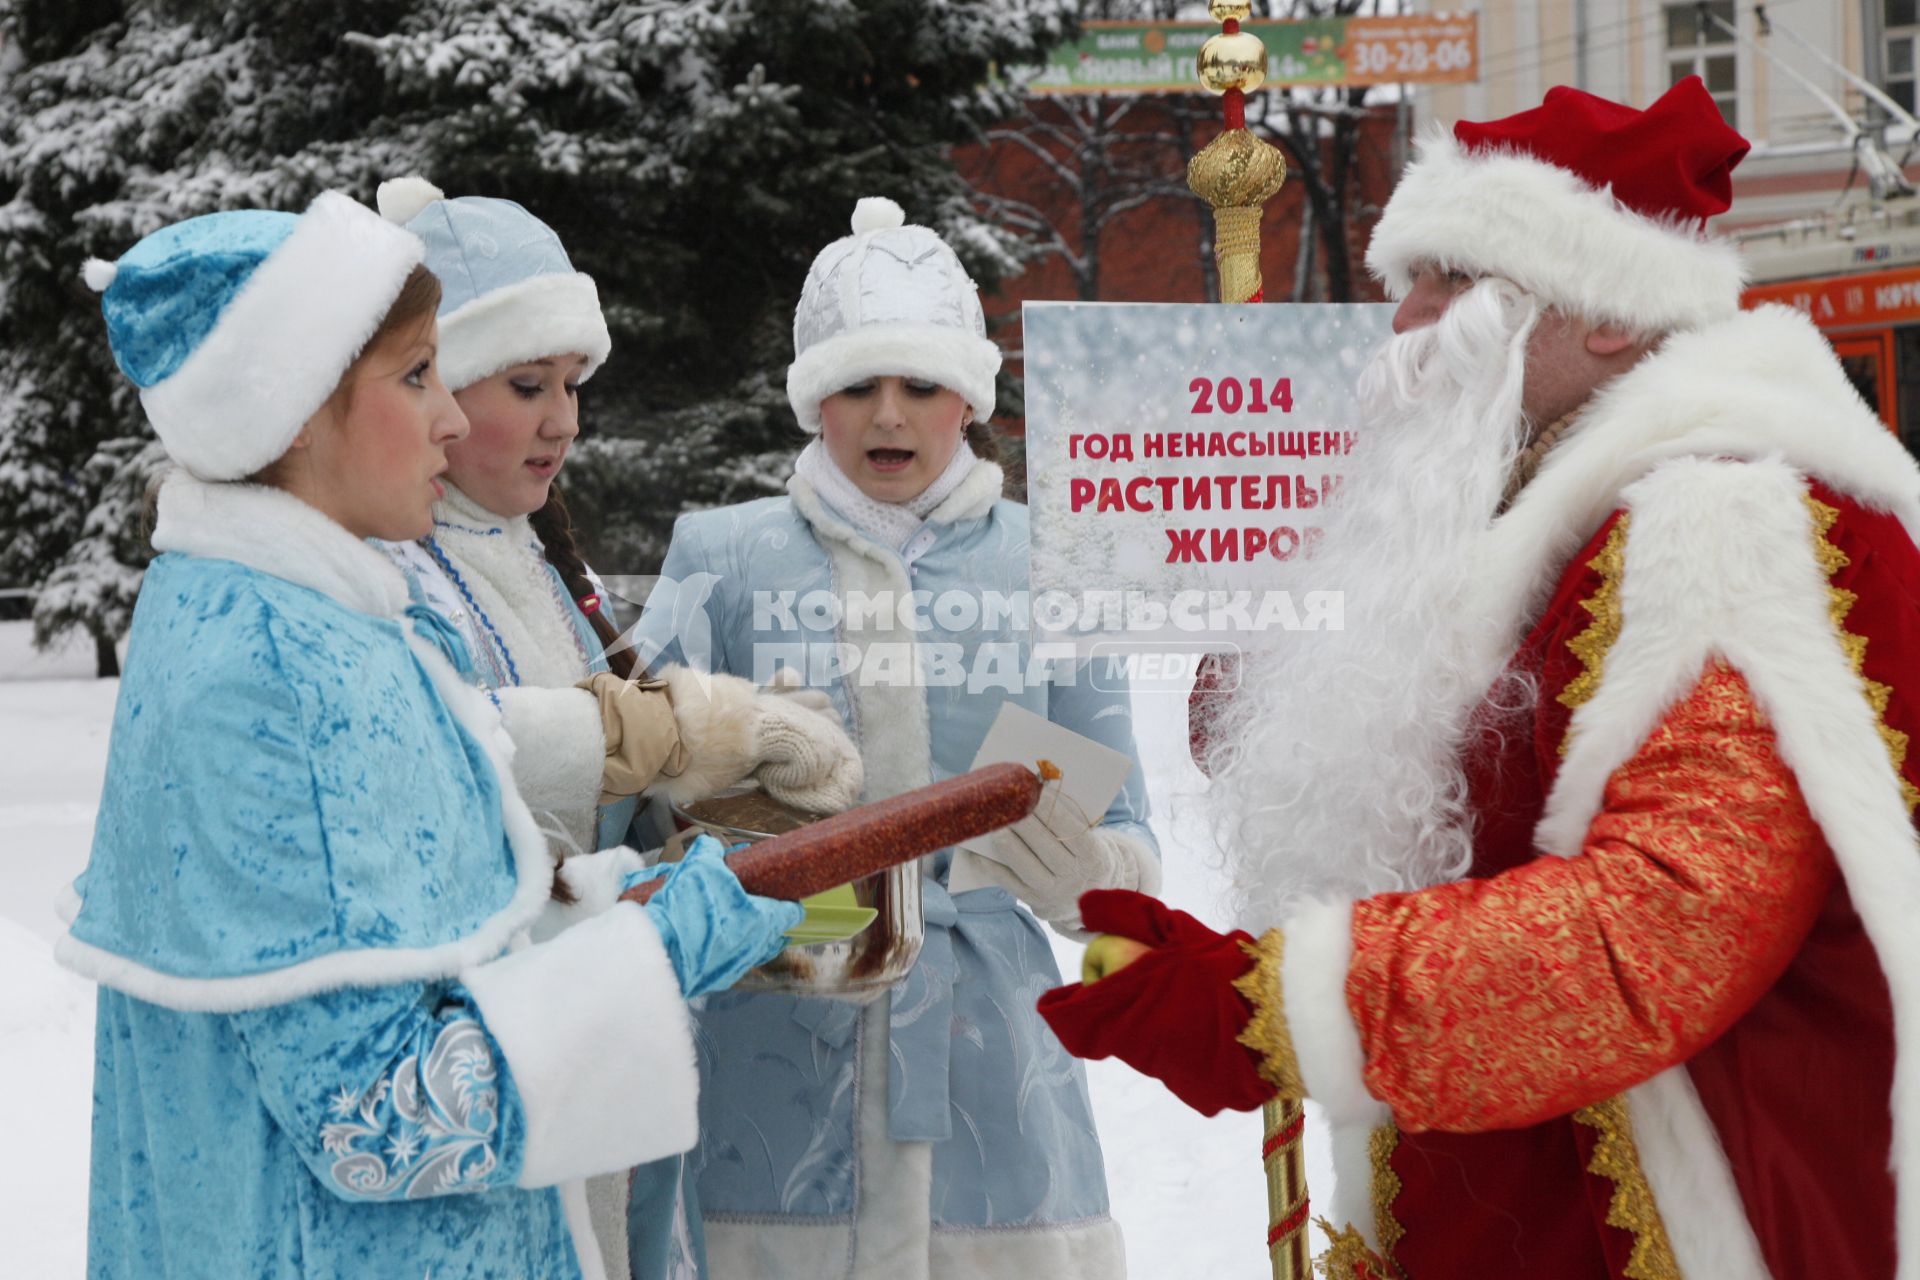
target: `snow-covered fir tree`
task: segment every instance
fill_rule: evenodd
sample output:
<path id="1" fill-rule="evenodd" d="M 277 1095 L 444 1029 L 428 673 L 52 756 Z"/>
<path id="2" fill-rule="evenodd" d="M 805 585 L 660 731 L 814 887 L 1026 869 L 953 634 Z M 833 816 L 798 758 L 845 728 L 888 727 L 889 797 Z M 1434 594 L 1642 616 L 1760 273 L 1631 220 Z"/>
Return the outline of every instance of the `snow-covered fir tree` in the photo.
<path id="1" fill-rule="evenodd" d="M 37 606 L 40 635 L 82 625 L 98 637 L 118 634 L 144 551 L 134 521 L 150 458 L 136 398 L 112 369 L 97 305 L 76 274 L 85 256 L 117 257 L 140 236 L 177 218 L 234 206 L 298 208 L 332 186 L 369 200 L 379 179 L 419 171 L 450 193 L 510 196 L 549 221 L 599 285 L 614 335 L 615 354 L 589 387 L 582 416 L 601 439 L 568 469 L 577 522 L 597 562 L 610 572 L 650 571 L 679 510 L 766 494 L 797 442 L 783 394 L 793 304 L 813 252 L 843 233 L 856 196 L 886 193 L 949 239 L 984 286 L 1018 266 L 1023 244 L 978 216 L 947 152 L 1011 108 L 991 69 L 1037 62 L 1070 25 L 1072 0 L 696 0 L 0 0 L 0 584 L 54 584 Z"/>

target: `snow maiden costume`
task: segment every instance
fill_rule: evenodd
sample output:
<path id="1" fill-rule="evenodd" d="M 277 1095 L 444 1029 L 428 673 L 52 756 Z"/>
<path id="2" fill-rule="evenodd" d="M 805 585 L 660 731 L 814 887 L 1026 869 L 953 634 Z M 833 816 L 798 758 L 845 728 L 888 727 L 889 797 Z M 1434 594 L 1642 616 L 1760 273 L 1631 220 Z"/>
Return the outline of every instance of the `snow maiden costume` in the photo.
<path id="1" fill-rule="evenodd" d="M 592 278 L 575 271 L 555 233 L 511 200 L 470 197 L 451 199 L 420 179 L 407 177 L 380 185 L 381 213 L 423 239 L 427 265 L 444 283 L 439 315 L 442 379 L 455 392 L 517 363 L 575 352 L 589 359 L 580 376 L 582 383 L 605 361 L 612 345 Z M 459 630 L 485 683 L 492 689 L 564 690 L 608 667 L 600 639 L 548 558 L 526 516 L 503 517 L 487 511 L 448 481 L 446 498 L 436 506 L 434 534 L 416 543 L 385 544 L 420 598 Z M 539 716 L 551 723 L 555 748 L 539 766 L 537 814 L 554 837 L 556 857 L 624 844 L 636 804 L 631 796 L 598 806 L 603 746 L 600 717 L 590 698 L 575 694 L 561 699 L 506 697 L 507 715 Z"/>
<path id="2" fill-rule="evenodd" d="M 329 397 L 421 258 L 420 240 L 331 192 L 300 216 L 256 211 L 212 214 L 154 232 L 114 264 L 89 263 L 88 282 L 102 291 L 113 349 L 178 468 L 161 491 L 154 560 L 135 612 L 92 855 L 57 956 L 99 983 L 88 1274 L 98 1277 L 249 1276 L 601 1277 L 578 1178 L 685 1150 L 694 1139 L 697 1080 L 677 964 L 649 907 L 614 906 L 547 941 L 505 954 L 547 904 L 552 874 L 545 841 L 511 782 L 514 748 L 491 701 L 460 672 L 465 648 L 439 618 L 410 602 L 404 578 L 382 554 L 288 492 L 239 482 L 276 460 Z"/>
<path id="3" fill-rule="evenodd" d="M 1741 269 L 1732 249 L 1699 229 L 1728 203 L 1731 167 L 1746 150 L 1694 80 L 1643 113 L 1560 88 L 1535 110 L 1428 141 L 1376 228 L 1368 261 L 1399 297 L 1421 264 L 1504 278 L 1565 311 L 1667 336 L 1652 353 L 1596 393 L 1485 537 L 1475 591 L 1502 628 L 1482 688 L 1506 665 L 1539 689 L 1521 728 L 1461 741 L 1472 841 L 1469 877 L 1416 891 L 1306 905 L 1242 953 L 1228 940 L 1189 940 L 1165 959 L 1189 996 L 1102 1030 L 1103 999 L 1126 1000 L 1136 965 L 1090 989 L 1049 997 L 1050 1019 L 1076 1051 L 1134 1058 L 1148 1038 L 1193 1033 L 1197 1009 L 1214 1011 L 1216 1031 L 1155 1071 L 1197 1104 L 1247 1106 L 1275 1089 L 1317 1099 L 1336 1127 L 1335 1220 L 1356 1223 L 1385 1261 L 1342 1261 L 1336 1276 L 1888 1280 L 1920 1276 L 1920 1057 L 1898 1051 L 1920 1011 L 1920 846 L 1912 826 L 1920 764 L 1907 749 L 1920 721 L 1909 685 L 1920 650 L 1920 471 L 1853 391 L 1819 332 L 1784 308 L 1738 311 Z"/>
<path id="4" fill-rule="evenodd" d="M 870 1006 L 765 993 L 716 994 L 699 1015 L 703 1139 L 694 1160 L 713 1280 L 1002 1277 L 1109 1280 L 1125 1274 L 1121 1232 L 1109 1216 L 1103 1166 L 1083 1074 L 1033 1013 L 1035 997 L 1058 979 L 1052 953 L 1035 916 L 998 886 L 949 893 L 950 853 L 928 858 L 923 884 L 927 942 L 910 976 Z M 711 644 L 713 668 L 770 679 L 769 658 L 808 645 L 815 657 L 849 645 L 862 657 L 849 675 L 807 669 L 807 683 L 826 690 L 856 738 L 866 765 L 868 801 L 964 772 L 1005 700 L 1135 756 L 1128 696 L 1051 669 L 1036 673 L 1026 634 L 1002 613 L 963 626 L 908 630 L 896 614 L 812 630 L 770 602 L 850 597 L 1016 599 L 1029 585 L 1027 508 L 1001 498 L 1002 473 L 961 444 L 945 473 L 911 503 L 869 500 L 814 441 L 802 454 L 786 495 L 680 518 L 661 573 L 686 599 L 646 613 L 639 634 L 670 657 Z M 951 250 L 929 229 L 906 225 L 892 201 L 861 201 L 853 235 L 826 247 L 813 263 L 796 316 L 789 399 L 804 428 L 819 431 L 821 401 L 838 390 L 883 374 L 920 378 L 958 392 L 983 420 L 991 411 L 999 353 L 986 336 L 977 294 Z M 1088 833 L 1092 884 L 1152 888 L 1159 876 L 1138 763 L 1121 795 Z M 1071 924 L 1076 889 L 1042 908 Z"/>
<path id="5" fill-rule="evenodd" d="M 763 758 L 765 727 L 757 716 L 699 716 L 705 697 L 674 697 L 690 673 L 672 668 L 627 685 L 609 674 L 590 690 L 575 686 L 611 669 L 602 641 L 577 598 L 598 588 L 573 551 L 562 505 L 556 535 L 574 557 L 575 586 L 570 589 L 528 515 L 503 516 L 484 508 L 449 479 L 430 536 L 417 542 L 382 544 L 408 577 L 414 595 L 460 631 L 482 680 L 498 697 L 515 738 L 538 735 L 541 751 L 524 753 L 518 780 L 557 861 L 597 850 L 619 850 L 602 858 L 575 860 L 560 873 L 585 898 L 599 893 L 589 882 L 641 864 L 628 842 L 638 792 L 649 789 L 683 804 L 735 783 Z M 555 232 L 517 203 L 478 197 L 449 198 L 420 178 L 403 178 L 381 184 L 380 212 L 423 239 L 427 265 L 445 284 L 438 317 L 442 379 L 455 393 L 520 363 L 576 352 L 587 357 L 581 382 L 598 370 L 612 346 L 593 280 L 574 269 Z M 611 1278 L 689 1275 L 700 1251 L 699 1224 L 681 1196 L 655 1193 L 683 1181 L 678 1156 L 634 1172 L 644 1210 L 630 1224 L 627 1170 L 588 1182 L 592 1216 Z M 627 740 L 647 739 L 642 751 L 630 751 L 619 795 L 604 793 L 609 738 L 616 731 Z M 817 811 L 846 807 L 858 789 L 857 778 L 840 788 L 826 785 L 790 797 Z M 834 725 L 784 700 L 771 706 L 788 728 L 812 719 L 839 740 L 849 768 L 853 750 Z M 745 713 L 762 701 L 745 681 L 707 682 L 696 692 L 731 697 Z"/>

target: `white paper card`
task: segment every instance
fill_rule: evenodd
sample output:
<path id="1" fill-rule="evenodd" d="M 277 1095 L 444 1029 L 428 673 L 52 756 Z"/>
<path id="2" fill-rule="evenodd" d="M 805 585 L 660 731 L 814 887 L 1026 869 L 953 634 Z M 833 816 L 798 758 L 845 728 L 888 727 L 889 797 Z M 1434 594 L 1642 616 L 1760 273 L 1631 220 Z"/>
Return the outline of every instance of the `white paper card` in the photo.
<path id="1" fill-rule="evenodd" d="M 999 711 L 970 767 L 975 769 L 1007 761 L 1031 768 L 1044 759 L 1060 770 L 1059 802 L 1071 812 L 1074 805 L 1097 825 L 1122 789 L 1133 766 L 1128 755 L 1063 727 L 1010 701 Z M 967 858 L 956 858 L 950 872 L 949 891 L 955 893 L 993 884 L 974 871 Z M 984 837 L 956 846 L 997 862 L 989 838 Z"/>

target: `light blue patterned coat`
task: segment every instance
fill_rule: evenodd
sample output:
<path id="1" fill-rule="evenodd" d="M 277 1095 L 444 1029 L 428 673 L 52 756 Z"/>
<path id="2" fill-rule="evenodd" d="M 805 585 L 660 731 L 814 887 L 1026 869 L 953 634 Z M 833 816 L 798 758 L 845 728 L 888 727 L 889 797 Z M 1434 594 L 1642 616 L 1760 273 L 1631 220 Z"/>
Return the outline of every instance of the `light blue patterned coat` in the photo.
<path id="1" fill-rule="evenodd" d="M 1060 980 L 1047 938 L 1031 914 L 998 887 L 948 894 L 944 853 L 925 885 L 926 944 L 915 970 L 877 1006 L 739 992 L 710 996 L 700 1017 L 701 1141 L 694 1158 L 714 1278 L 1004 1276 L 1113 1280 L 1125 1272 L 1083 1073 L 1037 1017 L 1035 1000 Z M 862 749 L 871 800 L 967 770 L 1000 706 L 1008 699 L 1136 758 L 1135 770 L 1103 821 L 1145 859 L 1156 859 L 1126 693 L 1093 689 L 1081 670 L 1035 665 L 1025 632 L 1003 613 L 930 610 L 928 631 L 834 624 L 819 605 L 826 597 L 880 591 L 1015 597 L 1027 591 L 1028 511 L 999 497 L 999 469 L 980 465 L 900 555 L 852 529 L 797 477 L 787 496 L 681 517 L 641 630 L 641 654 L 699 665 L 707 648 L 713 668 L 765 681 L 780 661 L 801 665 L 831 696 Z M 915 640 L 906 671 L 956 659 L 976 685 L 875 685 L 833 674 L 858 656 L 869 670 Z"/>
<path id="2" fill-rule="evenodd" d="M 695 1136 L 691 1030 L 671 967 L 644 910 L 623 904 L 506 955 L 545 909 L 551 872 L 544 841 L 510 782 L 513 750 L 488 699 L 455 670 L 463 648 L 428 610 L 409 607 L 403 578 L 380 554 L 290 495 L 247 485 L 207 485 L 178 473 L 163 488 L 155 559 L 136 608 L 93 852 L 57 955 L 100 983 L 88 1258 L 91 1277 L 599 1277 L 577 1179 L 687 1149 Z"/>
<path id="3" fill-rule="evenodd" d="M 630 832 L 638 804 L 633 796 L 598 805 L 605 742 L 598 702 L 570 687 L 589 673 L 609 670 L 601 641 L 553 568 L 526 517 L 500 518 L 449 485 L 446 500 L 435 507 L 435 537 L 418 542 L 377 544 L 406 576 L 412 598 L 447 619 L 472 654 L 478 681 L 497 692 L 521 747 L 520 790 L 551 839 L 549 848 L 573 870 L 595 860 L 570 856 L 578 844 L 601 850 L 649 841 Z M 610 1280 L 676 1280 L 698 1270 L 703 1245 L 685 1174 L 685 1156 L 676 1156 L 588 1183 L 589 1208 Z M 572 712 L 573 701 L 585 706 L 584 725 Z M 581 898 L 594 896 L 594 886 L 574 886 Z"/>

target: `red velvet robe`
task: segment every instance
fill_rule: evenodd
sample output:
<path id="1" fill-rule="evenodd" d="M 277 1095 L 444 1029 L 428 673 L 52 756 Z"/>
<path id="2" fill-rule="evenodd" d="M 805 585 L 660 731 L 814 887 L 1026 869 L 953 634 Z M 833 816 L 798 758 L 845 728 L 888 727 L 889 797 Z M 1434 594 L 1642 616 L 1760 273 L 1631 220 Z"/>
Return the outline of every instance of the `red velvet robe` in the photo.
<path id="1" fill-rule="evenodd" d="M 1891 1002 L 1878 960 L 1816 830 L 1802 853 L 1822 865 L 1796 867 L 1789 934 L 1751 958 L 1780 974 L 1723 1032 L 1684 1061 L 1725 1151 L 1749 1219 L 1773 1276 L 1881 1280 L 1894 1274 L 1894 1183 L 1888 1170 L 1894 1043 Z M 1419 1280 L 1472 1276 L 1542 1276 L 1578 1280 L 1669 1275 L 1645 1257 L 1630 1271 L 1637 1238 L 1616 1206 L 1617 1182 L 1593 1170 L 1603 1130 L 1564 1113 L 1529 1126 L 1468 1132 L 1412 1131 L 1423 1119 L 1376 1143 L 1375 1230 L 1403 1275 Z M 1617 512 L 1571 562 L 1512 663 L 1540 681 L 1530 732 L 1477 733 L 1466 758 L 1476 830 L 1473 878 L 1486 878 L 1536 861 L 1535 832 L 1558 771 L 1572 710 L 1559 696 L 1589 668 L 1572 643 L 1593 625 L 1586 606 L 1603 588 L 1597 560 L 1619 518 Z M 1896 733 L 1920 729 L 1900 678 L 1920 649 L 1920 554 L 1896 521 L 1816 484 L 1811 496 L 1840 513 L 1825 536 L 1846 561 L 1831 573 L 1831 586 L 1854 595 L 1844 631 L 1867 638 L 1863 676 L 1892 688 L 1883 720 Z M 1368 1042 L 1369 1069 L 1391 1070 L 1380 1039 L 1366 1034 L 1368 1021 L 1391 1022 L 1393 1001 L 1416 997 L 1420 936 L 1395 936 L 1393 964 L 1369 967 L 1367 922 L 1357 918 L 1348 1000 Z M 1419 1111 L 1424 1119 L 1468 1115 L 1485 1101 L 1445 1097 L 1460 1078 L 1432 1068 Z M 1642 1044 L 1623 1036 L 1618 1052 L 1648 1079 L 1668 1066 L 1661 1036 L 1649 1033 Z M 1482 1044 L 1476 1088 L 1504 1068 L 1499 1055 L 1540 1051 L 1517 1034 Z M 1646 975 L 1597 973 L 1580 977 L 1657 997 Z M 1914 758 L 1901 764 L 1908 782 L 1920 782 Z M 1690 1205 L 1661 1203 L 1662 1215 L 1686 1214 Z M 1474 907 L 1499 927 L 1499 905 Z M 1533 1065 L 1515 1059 L 1516 1076 Z M 1632 930 L 1631 917 L 1611 927 Z"/>
<path id="2" fill-rule="evenodd" d="M 1751 921 L 1725 920 L 1704 933 L 1777 977 L 1741 1003 L 1725 1029 L 1683 1060 L 1726 1155 L 1750 1224 L 1773 1276 L 1882 1280 L 1895 1272 L 1895 1192 L 1889 1164 L 1894 1047 L 1893 1012 L 1884 975 L 1848 893 L 1783 764 L 1779 766 L 1790 805 L 1782 809 L 1786 847 L 1801 859 L 1779 905 L 1786 932 L 1764 943 L 1750 940 Z M 1523 1111 L 1530 1102 L 1483 1096 L 1503 1072 L 1554 1078 L 1524 1057 L 1541 1051 L 1520 1023 L 1507 1022 L 1508 1037 L 1475 1038 L 1472 1070 L 1450 1071 L 1442 1061 L 1414 1064 L 1400 1080 L 1402 1127 L 1375 1135 L 1374 1230 L 1401 1275 L 1416 1280 L 1472 1276 L 1551 1276 L 1559 1280 L 1657 1280 L 1679 1272 L 1642 1249 L 1616 1179 L 1596 1170 L 1603 1128 L 1568 1111 L 1519 1127 L 1484 1127 L 1474 1117 Z M 1591 666 L 1574 642 L 1593 627 L 1589 606 L 1603 590 L 1600 556 L 1621 517 L 1617 511 L 1572 560 L 1510 665 L 1535 677 L 1540 688 L 1526 733 L 1506 724 L 1475 733 L 1465 756 L 1476 835 L 1472 879 L 1483 881 L 1543 859 L 1534 838 L 1557 776 L 1574 706 L 1561 697 Z M 1888 689 L 1882 722 L 1896 735 L 1920 730 L 1920 706 L 1908 697 L 1900 678 L 1920 651 L 1920 553 L 1897 522 L 1815 482 L 1809 496 L 1836 513 L 1824 539 L 1837 550 L 1828 583 L 1846 598 L 1841 628 L 1865 641 L 1861 675 Z M 1348 999 L 1379 1079 L 1396 1075 L 1393 1048 L 1380 1033 L 1406 1001 L 1462 994 L 1421 989 L 1417 971 L 1459 972 L 1459 952 L 1423 958 L 1423 946 L 1458 947 L 1463 915 L 1499 930 L 1537 927 L 1508 903 L 1477 902 L 1471 886 L 1442 886 L 1423 895 L 1389 895 L 1358 905 Z M 1637 1078 L 1649 1078 L 1678 1061 L 1658 1033 L 1637 1037 L 1630 1026 L 1614 1047 Z M 1595 984 L 1657 1008 L 1670 993 L 1642 973 L 1557 974 L 1556 985 Z M 1664 728 L 1666 754 L 1739 749 L 1732 739 L 1716 744 L 1710 708 L 1704 735 L 1698 717 Z M 1400 898 L 1446 917 L 1444 929 L 1392 908 Z M 1195 742 L 1204 740 L 1205 676 L 1195 692 Z M 1610 791 L 1608 812 L 1633 808 L 1630 792 Z M 1583 1105 L 1605 1094 L 1562 1079 Z M 1920 785 L 1920 761 L 1901 759 L 1902 778 Z M 1737 673 L 1721 673 L 1737 698 L 1748 696 Z M 1369 961 L 1370 933 L 1392 960 Z M 1695 1207 L 1661 1202 L 1658 1212 L 1671 1218 Z M 1610 956 L 1574 961 L 1600 970 Z M 1631 916 L 1610 925 L 1631 933 Z"/>
<path id="3" fill-rule="evenodd" d="M 1335 1192 L 1335 1212 L 1367 1229 L 1414 1280 L 1467 1276 L 1875 1278 L 1919 1278 L 1920 1205 L 1920 1063 L 1898 1057 L 1898 1038 L 1920 1022 L 1920 761 L 1908 748 L 1920 722 L 1911 671 L 1920 649 L 1920 468 L 1851 392 L 1830 348 L 1803 316 L 1768 306 L 1667 339 L 1596 398 L 1488 534 L 1471 573 L 1488 616 L 1523 618 L 1512 665 L 1538 679 L 1539 697 L 1521 721 L 1470 733 L 1464 751 L 1477 839 L 1470 877 L 1410 894 L 1299 903 L 1261 941 L 1258 977 L 1234 988 L 1258 1010 L 1240 1033 L 1268 1079 L 1301 1089 L 1325 1108 L 1346 1171 L 1374 1160 L 1373 1205 L 1349 1177 Z"/>

